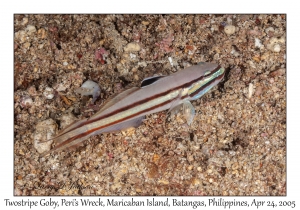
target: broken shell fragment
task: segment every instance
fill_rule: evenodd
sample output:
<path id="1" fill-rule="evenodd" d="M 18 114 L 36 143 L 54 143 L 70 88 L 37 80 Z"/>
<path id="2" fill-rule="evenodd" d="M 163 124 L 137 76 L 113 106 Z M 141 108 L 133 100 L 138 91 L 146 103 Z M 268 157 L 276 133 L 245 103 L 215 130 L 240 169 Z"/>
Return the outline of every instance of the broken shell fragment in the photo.
<path id="1" fill-rule="evenodd" d="M 75 92 L 80 94 L 83 95 L 92 95 L 93 97 L 92 103 L 94 103 L 99 96 L 101 91 L 99 85 L 95 82 L 91 80 L 87 80 L 87 81 L 83 83 L 81 87 L 76 89 Z"/>
<path id="2" fill-rule="evenodd" d="M 52 88 L 48 87 L 46 87 L 44 92 L 43 93 L 44 96 L 48 99 L 53 99 L 54 95 L 54 92 Z"/>
<path id="3" fill-rule="evenodd" d="M 21 99 L 20 106 L 23 108 L 30 107 L 32 105 L 33 101 L 31 97 L 27 95 L 25 97 L 24 95 Z"/>

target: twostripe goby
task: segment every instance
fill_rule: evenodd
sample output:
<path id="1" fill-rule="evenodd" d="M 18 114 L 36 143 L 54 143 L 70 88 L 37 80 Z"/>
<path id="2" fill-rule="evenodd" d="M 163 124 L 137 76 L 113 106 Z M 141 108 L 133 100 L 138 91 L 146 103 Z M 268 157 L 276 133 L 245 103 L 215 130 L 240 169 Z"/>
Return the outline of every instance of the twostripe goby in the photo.
<path id="1" fill-rule="evenodd" d="M 76 122 L 64 129 L 53 139 L 56 144 L 54 148 L 42 154 L 42 156 L 46 155 L 54 151 L 60 151 L 79 144 L 91 136 L 103 133 L 121 130 L 130 127 L 136 127 L 140 125 L 145 115 L 158 112 L 169 109 L 172 110 L 182 104 L 188 124 L 192 122 L 195 111 L 190 101 L 195 100 L 199 98 L 214 86 L 220 82 L 224 76 L 225 70 L 218 65 L 213 63 L 202 63 L 190 67 L 167 76 L 157 77 L 143 80 L 141 87 L 134 87 L 123 92 L 113 98 L 109 101 L 94 115 L 88 119 L 84 119 Z"/>

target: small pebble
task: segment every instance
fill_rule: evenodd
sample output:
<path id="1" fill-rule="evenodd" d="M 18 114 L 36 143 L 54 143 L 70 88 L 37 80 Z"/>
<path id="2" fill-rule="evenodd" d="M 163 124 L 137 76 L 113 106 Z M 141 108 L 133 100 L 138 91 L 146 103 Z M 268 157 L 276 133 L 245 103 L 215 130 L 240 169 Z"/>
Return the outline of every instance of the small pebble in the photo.
<path id="1" fill-rule="evenodd" d="M 265 32 L 268 33 L 269 31 L 273 31 L 274 33 L 274 28 L 273 27 L 269 27 L 265 29 Z"/>
<path id="2" fill-rule="evenodd" d="M 43 28 L 42 28 L 38 30 L 38 34 L 42 40 L 43 39 L 46 37 L 46 30 Z"/>
<path id="3" fill-rule="evenodd" d="M 150 24 L 148 21 L 142 21 L 142 24 L 146 26 Z"/>
<path id="4" fill-rule="evenodd" d="M 279 92 L 281 90 L 275 86 L 271 86 L 273 87 L 271 88 L 273 91 L 274 92 Z"/>
<path id="5" fill-rule="evenodd" d="M 249 89 L 248 92 L 249 90 L 248 95 L 249 100 L 252 96 L 254 92 L 253 84 L 251 82 L 249 85 Z"/>
<path id="6" fill-rule="evenodd" d="M 57 84 L 55 88 L 57 92 L 58 91 L 64 91 L 68 88 L 62 83 L 58 84 Z"/>
<path id="7" fill-rule="evenodd" d="M 267 44 L 267 49 L 268 49 L 273 52 L 280 52 L 281 48 L 279 44 L 269 44 L 268 46 Z"/>
<path id="8" fill-rule="evenodd" d="M 33 101 L 31 97 L 29 96 L 25 96 L 21 98 L 20 106 L 23 108 L 28 107 L 30 107 L 32 105 Z"/>
<path id="9" fill-rule="evenodd" d="M 201 183 L 200 179 L 196 179 L 198 178 L 194 179 L 193 178 L 193 183 L 191 184 L 196 185 L 200 185 Z"/>
<path id="10" fill-rule="evenodd" d="M 53 99 L 54 95 L 53 89 L 49 87 L 46 87 L 44 92 L 43 93 L 44 96 L 48 99 Z"/>
<path id="11" fill-rule="evenodd" d="M 163 185 L 168 185 L 169 183 L 169 181 L 168 180 L 160 179 L 162 180 L 158 180 L 158 183 L 165 184 Z"/>
<path id="12" fill-rule="evenodd" d="M 224 27 L 224 31 L 227 35 L 231 35 L 235 33 L 236 29 L 236 27 L 232 25 L 227 25 Z"/>
<path id="13" fill-rule="evenodd" d="M 255 47 L 260 48 L 263 46 L 260 39 L 256 38 L 255 39 Z"/>
<path id="14" fill-rule="evenodd" d="M 57 130 L 57 125 L 53 119 L 48 119 L 43 121 L 42 121 L 37 124 L 33 136 L 33 144 L 35 149 L 40 153 L 42 153 L 50 150 L 51 149 L 51 145 L 53 141 L 53 140 L 47 141 L 52 138 L 53 138 Z"/>
<path id="15" fill-rule="evenodd" d="M 25 25 L 28 23 L 28 18 L 26 17 L 25 16 L 22 20 L 22 23 L 20 24 Z"/>
<path id="16" fill-rule="evenodd" d="M 271 36 L 273 35 L 275 30 L 274 29 L 273 27 L 269 27 L 265 29 L 266 34 L 270 37 Z"/>
<path id="17" fill-rule="evenodd" d="M 41 44 L 37 46 L 39 47 L 37 48 L 42 49 L 44 46 L 44 44 Z"/>
<path id="18" fill-rule="evenodd" d="M 28 25 L 25 30 L 26 30 L 27 34 L 30 35 L 35 32 L 36 32 L 36 30 L 35 26 L 32 25 Z"/>
<path id="19" fill-rule="evenodd" d="M 137 64 L 142 67 L 146 67 L 147 65 L 148 64 L 144 61 L 140 62 Z"/>
<path id="20" fill-rule="evenodd" d="M 267 44 L 267 49 L 268 49 L 273 52 L 280 52 L 281 48 L 280 44 L 285 44 L 285 38 L 283 37 L 278 38 L 274 37 L 272 38 L 271 38 L 268 45 Z"/>
<path id="21" fill-rule="evenodd" d="M 173 62 L 172 57 L 168 57 L 168 59 L 172 67 L 174 65 Z"/>
<path id="22" fill-rule="evenodd" d="M 194 159 L 193 155 L 188 155 L 187 160 L 188 158 L 189 163 L 190 162 L 194 161 Z"/>
<path id="23" fill-rule="evenodd" d="M 269 44 L 271 45 L 275 44 L 279 42 L 278 40 L 279 39 L 274 37 L 269 40 Z"/>
<path id="24" fill-rule="evenodd" d="M 82 164 L 79 160 L 79 162 L 75 163 L 75 167 L 78 169 L 80 169 L 82 166 Z"/>
<path id="25" fill-rule="evenodd" d="M 259 31 L 258 27 L 254 27 L 254 29 L 253 30 L 249 30 L 248 33 L 250 35 L 256 36 L 260 36 L 262 33 L 263 32 Z"/>
<path id="26" fill-rule="evenodd" d="M 240 167 L 239 166 L 238 162 L 236 162 L 232 164 L 232 170 L 236 170 Z"/>
<path id="27" fill-rule="evenodd" d="M 136 74 L 134 74 L 134 78 L 137 82 L 139 80 L 139 76 Z"/>
<path id="28" fill-rule="evenodd" d="M 140 49 L 141 49 L 139 44 L 134 42 L 132 42 L 128 44 L 124 47 L 124 51 L 127 52 L 131 52 L 140 51 Z"/>
<path id="29" fill-rule="evenodd" d="M 261 60 L 265 60 L 269 59 L 270 55 L 270 54 L 271 53 L 267 52 L 265 53 L 261 56 Z"/>
<path id="30" fill-rule="evenodd" d="M 261 95 L 263 90 L 262 87 L 263 86 L 258 86 L 256 89 L 255 94 L 256 96 L 260 96 Z"/>
<path id="31" fill-rule="evenodd" d="M 27 49 L 32 45 L 28 42 L 27 42 L 26 43 L 25 42 L 23 46 L 26 50 Z"/>
<path id="32" fill-rule="evenodd" d="M 275 44 L 272 49 L 273 52 L 280 52 L 281 48 L 279 44 Z"/>
<path id="33" fill-rule="evenodd" d="M 258 56 L 260 55 L 255 55 L 253 58 L 253 60 L 257 61 L 255 62 L 260 62 L 261 58 L 261 57 Z"/>
<path id="34" fill-rule="evenodd" d="M 281 76 L 285 74 L 285 69 L 281 68 L 279 69 L 274 71 L 270 73 L 271 78 L 272 77 L 276 77 Z"/>
<path id="35" fill-rule="evenodd" d="M 232 55 L 236 57 L 237 57 L 241 54 L 233 48 L 231 52 Z M 216 59 L 216 61 L 219 57 L 219 55 L 219 54 L 216 54 L 215 53 L 214 59 Z M 218 55 L 217 57 L 216 55 L 217 55 Z"/>
<path id="36" fill-rule="evenodd" d="M 27 90 L 29 94 L 29 95 L 33 96 L 37 94 L 36 89 L 34 85 L 33 85 L 31 86 L 27 89 Z"/>
<path id="37" fill-rule="evenodd" d="M 136 57 L 136 55 L 132 53 L 130 53 L 130 57 L 131 59 L 135 59 Z"/>
<path id="38" fill-rule="evenodd" d="M 69 114 L 65 114 L 61 116 L 60 121 L 60 128 L 63 129 L 67 127 L 69 125 L 77 120 L 77 118 L 71 113 L 67 113 Z"/>
<path id="39" fill-rule="evenodd" d="M 15 33 L 15 39 L 19 40 L 20 42 L 21 43 L 25 43 L 23 42 L 27 41 L 27 40 L 26 36 L 27 38 L 26 33 L 24 30 L 21 30 Z"/>

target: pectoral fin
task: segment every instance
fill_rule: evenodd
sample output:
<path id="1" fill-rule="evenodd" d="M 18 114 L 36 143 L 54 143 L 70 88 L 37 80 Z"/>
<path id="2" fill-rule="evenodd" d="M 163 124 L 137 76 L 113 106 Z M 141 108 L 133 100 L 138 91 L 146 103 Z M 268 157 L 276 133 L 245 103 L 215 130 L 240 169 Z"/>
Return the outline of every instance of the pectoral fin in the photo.
<path id="1" fill-rule="evenodd" d="M 193 106 L 190 102 L 191 101 L 184 101 L 183 103 L 178 105 L 178 104 L 174 107 L 167 112 L 169 112 L 171 113 L 171 117 L 176 114 L 180 111 L 181 107 L 183 108 L 183 113 L 184 117 L 186 120 L 188 125 L 190 125 L 193 121 L 193 119 L 195 115 L 195 110 Z"/>
<path id="2" fill-rule="evenodd" d="M 180 104 L 176 106 L 169 110 L 170 114 L 171 114 L 171 117 L 177 114 L 180 110 L 182 106 L 182 104 Z"/>
<path id="3" fill-rule="evenodd" d="M 183 104 L 183 113 L 188 125 L 190 125 L 193 121 L 193 119 L 195 115 L 195 110 L 193 106 L 190 101 L 185 101 Z"/>

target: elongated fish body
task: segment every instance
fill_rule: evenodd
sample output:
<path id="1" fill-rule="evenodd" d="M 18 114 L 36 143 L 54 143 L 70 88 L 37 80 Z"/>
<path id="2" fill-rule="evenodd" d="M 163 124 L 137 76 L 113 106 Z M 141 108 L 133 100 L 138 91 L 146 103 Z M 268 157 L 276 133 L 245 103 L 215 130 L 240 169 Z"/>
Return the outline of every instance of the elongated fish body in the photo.
<path id="1" fill-rule="evenodd" d="M 56 146 L 51 150 L 42 154 L 43 156 L 54 151 L 60 151 L 79 144 L 91 136 L 102 133 L 115 131 L 130 127 L 136 127 L 140 125 L 145 115 L 177 107 L 182 103 L 187 109 L 187 113 L 191 113 L 187 120 L 190 125 L 194 115 L 194 109 L 189 101 L 198 99 L 210 89 L 221 81 L 226 71 L 218 65 L 213 63 L 201 63 L 187 68 L 173 74 L 155 79 L 149 79 L 150 83 L 148 86 L 143 82 L 141 87 L 136 87 L 126 90 L 110 100 L 94 115 L 88 119 L 84 119 L 76 122 L 61 131 L 54 139 Z"/>

